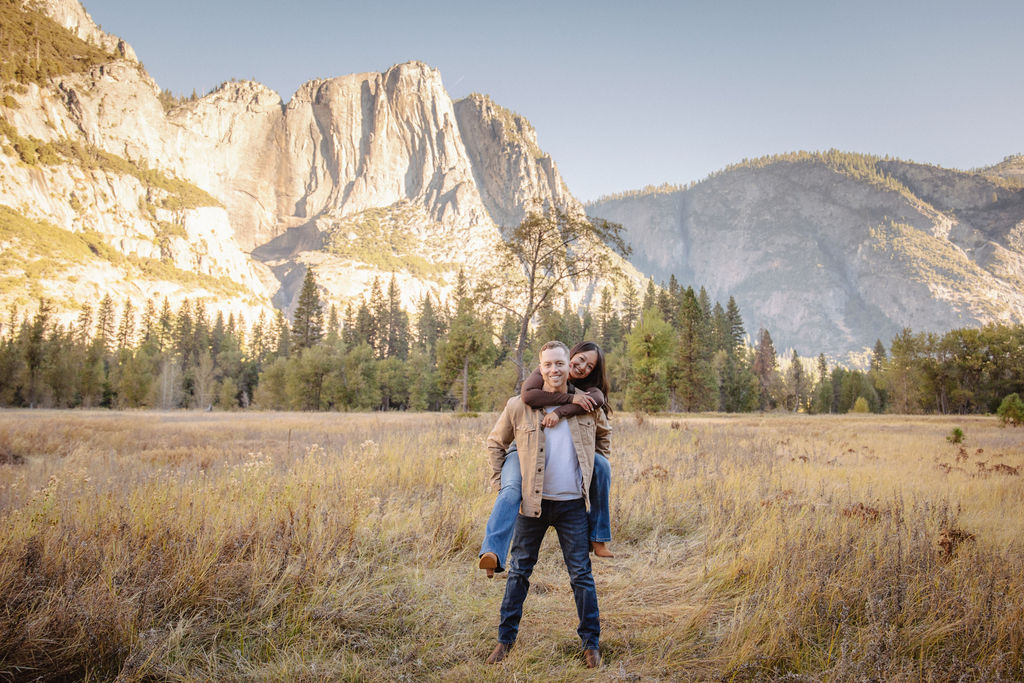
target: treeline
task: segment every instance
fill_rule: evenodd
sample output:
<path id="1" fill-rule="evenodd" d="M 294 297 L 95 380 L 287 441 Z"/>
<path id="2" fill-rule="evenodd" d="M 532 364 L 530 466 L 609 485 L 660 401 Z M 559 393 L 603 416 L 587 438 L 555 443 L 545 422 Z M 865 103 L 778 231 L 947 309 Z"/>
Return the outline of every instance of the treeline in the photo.
<path id="1" fill-rule="evenodd" d="M 412 315 L 404 309 L 394 277 L 385 286 L 376 279 L 362 298 L 339 312 L 333 305 L 326 311 L 312 271 L 308 271 L 291 321 L 280 312 L 271 321 L 263 314 L 251 324 L 233 315 L 211 317 L 201 303 L 187 300 L 174 312 L 166 300 L 137 310 L 127 301 L 118 306 L 106 295 L 95 310 L 86 306 L 71 325 L 58 324 L 47 301 L 25 318 L 12 310 L 0 328 L 0 406 L 69 407 L 320 410 L 495 410 L 511 395 L 519 376 L 513 353 L 519 329 L 515 319 L 489 314 L 477 301 L 461 273 L 452 296 L 444 303 L 425 296 Z M 673 278 L 661 289 L 650 280 L 642 296 L 628 283 L 617 306 L 606 288 L 593 308 L 574 312 L 566 303 L 542 308 L 530 333 L 531 350 L 550 339 L 598 341 L 605 351 L 614 408 L 647 412 L 784 410 L 814 413 L 881 412 L 916 413 L 992 413 L 1009 393 L 1024 394 L 1024 326 L 997 325 L 952 331 L 944 335 L 904 332 L 892 340 L 889 350 L 878 341 L 868 370 L 853 370 L 829 364 L 822 354 L 814 362 L 793 351 L 780 360 L 768 331 L 760 329 L 751 345 L 735 300 L 713 304 L 704 289 L 683 288 Z"/>

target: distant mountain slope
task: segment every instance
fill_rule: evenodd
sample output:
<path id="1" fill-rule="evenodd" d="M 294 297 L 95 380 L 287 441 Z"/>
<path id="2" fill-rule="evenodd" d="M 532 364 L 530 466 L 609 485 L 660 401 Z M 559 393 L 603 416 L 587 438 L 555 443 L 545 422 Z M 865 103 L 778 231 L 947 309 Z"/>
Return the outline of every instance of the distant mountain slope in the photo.
<path id="1" fill-rule="evenodd" d="M 994 171 L 966 173 L 924 165 L 832 151 L 818 154 L 800 153 L 756 160 L 733 166 L 689 188 L 664 188 L 603 199 L 587 205 L 588 214 L 622 223 L 634 250 L 632 261 L 641 270 L 663 281 L 673 274 L 683 283 L 705 284 L 713 300 L 735 296 L 751 331 L 762 325 L 769 329 L 778 347 L 795 347 L 800 352 L 842 355 L 871 345 L 878 337 L 887 342 L 901 327 L 935 331 L 1002 320 L 1024 321 L 1024 191 Z"/>

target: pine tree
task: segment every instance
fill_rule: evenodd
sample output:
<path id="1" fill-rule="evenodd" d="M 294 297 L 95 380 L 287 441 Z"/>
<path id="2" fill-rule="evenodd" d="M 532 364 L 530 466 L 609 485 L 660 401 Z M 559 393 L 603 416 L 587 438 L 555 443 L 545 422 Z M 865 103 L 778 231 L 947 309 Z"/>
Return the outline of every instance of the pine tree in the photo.
<path id="1" fill-rule="evenodd" d="M 293 317 L 293 322 L 291 332 L 291 343 L 294 351 L 300 352 L 319 343 L 323 334 L 323 304 L 319 295 L 317 282 L 312 268 L 307 268 Z"/>
<path id="2" fill-rule="evenodd" d="M 157 323 L 157 336 L 158 348 L 161 352 L 167 349 L 173 344 L 174 319 L 168 299 L 164 297 Z"/>
<path id="3" fill-rule="evenodd" d="M 87 303 L 85 303 L 76 320 L 75 329 L 75 342 L 79 347 L 84 348 L 88 346 L 92 337 L 91 332 L 93 323 L 91 306 Z"/>
<path id="4" fill-rule="evenodd" d="M 258 363 L 262 364 L 268 353 L 267 325 L 265 311 L 261 310 L 259 315 L 250 333 L 249 356 Z"/>
<path id="5" fill-rule="evenodd" d="M 40 299 L 38 310 L 33 318 L 24 347 L 25 364 L 28 374 L 26 392 L 26 399 L 30 408 L 36 408 L 41 396 L 40 377 L 45 359 L 45 344 L 51 326 L 52 306 L 46 299 Z"/>
<path id="6" fill-rule="evenodd" d="M 801 409 L 806 407 L 808 389 L 802 363 L 795 349 L 794 348 L 787 373 L 787 409 L 793 412 L 797 412 Z"/>
<path id="7" fill-rule="evenodd" d="M 218 311 L 212 328 L 210 332 L 210 350 L 214 360 L 221 353 L 224 348 L 227 335 L 226 324 L 222 312 Z"/>
<path id="8" fill-rule="evenodd" d="M 645 312 L 658 306 L 658 297 L 657 292 L 653 278 L 649 278 L 647 282 L 647 286 L 642 305 L 641 310 Z"/>
<path id="9" fill-rule="evenodd" d="M 622 323 L 623 331 L 627 332 L 631 331 L 639 318 L 641 309 L 636 288 L 632 280 L 627 279 L 623 295 L 623 306 Z"/>
<path id="10" fill-rule="evenodd" d="M 395 276 L 393 274 L 388 286 L 387 299 L 388 308 L 387 315 L 387 330 L 386 334 L 387 344 L 386 355 L 390 358 L 404 359 L 408 356 L 409 342 L 409 326 L 408 315 L 401 307 L 401 297 Z"/>
<path id="11" fill-rule="evenodd" d="M 102 299 L 97 312 L 96 325 L 96 333 L 94 338 L 101 349 L 105 352 L 111 351 L 114 343 L 116 333 L 114 304 L 108 292 Z"/>
<path id="12" fill-rule="evenodd" d="M 152 298 L 145 299 L 145 306 L 142 310 L 142 317 L 141 321 L 142 331 L 142 342 L 154 341 L 157 334 L 157 307 Z"/>
<path id="13" fill-rule="evenodd" d="M 626 394 L 630 403 L 638 412 L 654 412 L 664 408 L 668 397 L 667 370 L 672 350 L 673 336 L 672 329 L 661 317 L 656 306 L 645 310 L 640 321 L 627 336 L 627 348 L 634 372 Z"/>
<path id="14" fill-rule="evenodd" d="M 657 293 L 657 305 L 662 317 L 673 329 L 679 325 L 678 314 L 682 301 L 682 291 L 679 287 L 673 275 L 668 289 L 663 284 Z"/>
<path id="15" fill-rule="evenodd" d="M 198 365 L 200 359 L 200 355 L 204 352 L 209 352 L 211 347 L 210 339 L 211 327 L 207 311 L 205 306 L 198 298 L 192 302 L 193 306 L 192 316 L 193 322 L 193 354 L 190 359 L 193 366 Z"/>
<path id="16" fill-rule="evenodd" d="M 416 347 L 425 352 L 432 361 L 436 358 L 436 348 L 440 334 L 440 323 L 429 293 L 423 297 L 416 325 Z"/>
<path id="17" fill-rule="evenodd" d="M 290 328 L 286 319 L 282 311 L 279 308 L 276 312 L 274 327 L 276 342 L 275 344 L 274 355 L 279 358 L 288 358 L 291 353 L 291 349 L 292 345 L 291 340 Z"/>
<path id="18" fill-rule="evenodd" d="M 767 329 L 761 328 L 759 335 L 759 340 L 752 369 L 759 379 L 761 388 L 760 407 L 764 410 L 774 407 L 775 401 L 773 395 L 776 382 L 777 370 L 777 357 L 771 337 Z"/>
<path id="19" fill-rule="evenodd" d="M 888 360 L 885 347 L 879 338 L 874 346 L 869 375 L 870 380 L 878 396 L 879 401 L 878 412 L 884 412 L 888 406 L 888 391 L 886 390 L 885 373 L 888 364 Z"/>
<path id="20" fill-rule="evenodd" d="M 353 346 L 365 344 L 373 351 L 378 345 L 377 329 L 378 327 L 375 319 L 369 308 L 365 302 L 362 300 L 356 314 L 356 323 L 353 338 L 354 342 Z"/>
<path id="21" fill-rule="evenodd" d="M 387 358 L 388 337 L 391 325 L 389 303 L 384 297 L 379 279 L 375 277 L 372 283 L 369 297 L 368 306 L 373 323 L 372 346 L 378 359 Z"/>
<path id="22" fill-rule="evenodd" d="M 357 342 L 357 324 L 356 309 L 349 300 L 346 305 L 343 317 L 341 338 L 343 346 L 347 349 L 352 348 Z"/>
<path id="23" fill-rule="evenodd" d="M 491 330 L 488 322 L 474 316 L 472 303 L 469 298 L 463 298 L 457 306 L 455 315 L 448 334 L 438 346 L 438 364 L 444 383 L 449 384 L 459 377 L 461 388 L 461 398 L 460 403 L 463 411 L 468 410 L 472 374 L 477 367 L 485 361 L 491 351 Z"/>
<path id="24" fill-rule="evenodd" d="M 336 305 L 332 303 L 329 310 L 326 340 L 327 345 L 332 348 L 336 348 L 340 341 L 340 322 L 338 312 Z"/>
<path id="25" fill-rule="evenodd" d="M 713 395 L 713 381 L 709 354 L 710 346 L 706 321 L 692 286 L 680 293 L 682 303 L 676 315 L 678 330 L 673 377 L 673 386 L 675 397 L 680 403 L 682 409 L 688 412 L 708 409 L 712 407 L 709 400 Z"/>
<path id="26" fill-rule="evenodd" d="M 121 321 L 117 327 L 117 351 L 123 351 L 131 347 L 135 339 L 135 311 L 132 307 L 131 299 L 124 299 L 124 306 L 121 310 Z"/>
<path id="27" fill-rule="evenodd" d="M 828 413 L 833 412 L 833 389 L 827 362 L 823 353 L 819 353 L 816 366 L 818 379 L 814 391 L 814 395 L 811 405 L 812 412 L 819 413 Z"/>
<path id="28" fill-rule="evenodd" d="M 746 333 L 743 324 L 741 314 L 733 296 L 730 296 L 726 308 L 726 318 L 728 322 L 728 327 L 733 349 L 734 351 L 745 344 Z"/>
<path id="29" fill-rule="evenodd" d="M 452 297 L 457 309 L 458 303 L 470 297 L 469 284 L 465 274 L 464 269 L 460 267 L 456 279 L 456 283 L 453 290 Z"/>

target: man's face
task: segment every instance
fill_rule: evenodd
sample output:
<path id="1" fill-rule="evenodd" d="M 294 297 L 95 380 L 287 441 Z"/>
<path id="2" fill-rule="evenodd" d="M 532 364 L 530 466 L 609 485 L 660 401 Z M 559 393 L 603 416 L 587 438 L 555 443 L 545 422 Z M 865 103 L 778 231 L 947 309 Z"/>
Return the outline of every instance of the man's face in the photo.
<path id="1" fill-rule="evenodd" d="M 562 390 L 567 382 L 569 360 L 567 352 L 561 348 L 549 348 L 540 353 L 540 370 L 545 383 L 545 387 L 554 390 Z"/>

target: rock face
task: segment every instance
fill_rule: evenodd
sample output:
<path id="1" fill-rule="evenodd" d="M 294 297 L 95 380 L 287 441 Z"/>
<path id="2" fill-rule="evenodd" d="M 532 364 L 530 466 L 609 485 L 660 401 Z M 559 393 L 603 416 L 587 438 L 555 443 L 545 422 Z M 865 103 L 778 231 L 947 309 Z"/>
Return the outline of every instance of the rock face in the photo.
<path id="1" fill-rule="evenodd" d="M 216 277 L 230 277 L 250 291 L 253 301 L 288 309 L 293 303 L 304 269 L 314 266 L 329 299 L 338 304 L 367 290 L 372 277 L 396 277 L 409 307 L 425 294 L 443 295 L 462 266 L 471 274 L 490 260 L 501 226 L 518 224 L 528 207 L 545 202 L 580 211 L 550 157 L 540 150 L 530 123 L 478 95 L 455 104 L 445 91 L 439 71 L 416 61 L 383 71 L 307 82 L 287 101 L 258 82 L 228 82 L 200 99 L 163 105 L 158 88 L 125 42 L 101 32 L 76 0 L 46 0 L 38 6 L 65 29 L 111 53 L 110 61 L 83 73 L 64 74 L 43 87 L 32 85 L 17 97 L 17 107 L 1 112 L 19 134 L 45 142 L 74 141 L 143 168 L 186 181 L 208 193 L 217 205 L 157 216 L 148 208 L 153 188 L 114 169 L 90 170 L 74 159 L 28 169 L 11 150 L 0 160 L 6 171 L 0 187 L 0 202 L 71 231 L 96 230 L 115 248 L 142 258 L 155 258 Z M 173 238 L 166 235 L 168 222 L 175 226 Z"/>
<path id="2" fill-rule="evenodd" d="M 998 178 L 979 173 L 962 173 L 934 167 L 851 155 L 822 154 L 765 160 L 723 172 L 690 188 L 625 195 L 587 205 L 588 214 L 623 223 L 634 249 L 633 263 L 662 281 L 673 274 L 682 282 L 706 286 L 713 300 L 734 295 L 746 318 L 749 333 L 766 326 L 779 348 L 793 347 L 805 354 L 822 352 L 839 356 L 873 345 L 877 338 L 886 343 L 905 325 L 916 331 L 937 331 L 998 321 L 1024 322 L 1024 192 Z"/>
<path id="3" fill-rule="evenodd" d="M 526 119 L 501 107 L 484 95 L 474 94 L 455 103 L 455 110 L 463 140 L 472 163 L 478 189 L 490 216 L 501 226 L 515 226 L 521 222 L 526 212 L 537 201 L 574 210 L 582 210 L 581 206 L 569 191 L 550 156 L 542 152 L 538 145 L 536 132 Z"/>
<path id="4" fill-rule="evenodd" d="M 41 10 L 58 24 L 71 32 L 81 39 L 114 54 L 132 61 L 138 61 L 134 51 L 126 42 L 115 36 L 105 33 L 97 26 L 81 4 L 76 0 L 39 0 L 38 5 Z"/>

